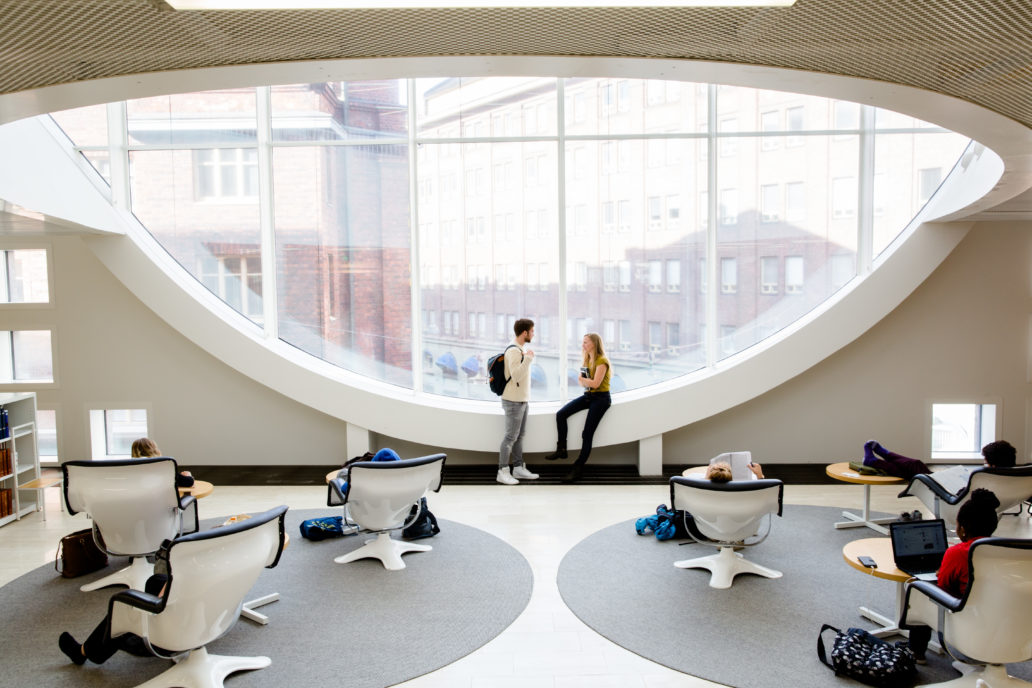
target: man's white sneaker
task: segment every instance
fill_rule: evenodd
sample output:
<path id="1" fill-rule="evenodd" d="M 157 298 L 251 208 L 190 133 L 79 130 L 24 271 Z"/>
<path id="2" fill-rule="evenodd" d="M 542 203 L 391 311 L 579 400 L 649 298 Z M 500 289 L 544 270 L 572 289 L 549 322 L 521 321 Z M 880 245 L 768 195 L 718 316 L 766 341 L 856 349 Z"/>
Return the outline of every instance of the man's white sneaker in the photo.
<path id="1" fill-rule="evenodd" d="M 523 465 L 520 465 L 513 468 L 512 473 L 513 477 L 525 480 L 534 480 L 539 478 L 539 475 L 532 472 Z"/>
<path id="2" fill-rule="evenodd" d="M 515 485 L 519 484 L 519 481 L 511 475 L 508 469 L 499 469 L 496 478 L 496 482 L 507 485 Z"/>

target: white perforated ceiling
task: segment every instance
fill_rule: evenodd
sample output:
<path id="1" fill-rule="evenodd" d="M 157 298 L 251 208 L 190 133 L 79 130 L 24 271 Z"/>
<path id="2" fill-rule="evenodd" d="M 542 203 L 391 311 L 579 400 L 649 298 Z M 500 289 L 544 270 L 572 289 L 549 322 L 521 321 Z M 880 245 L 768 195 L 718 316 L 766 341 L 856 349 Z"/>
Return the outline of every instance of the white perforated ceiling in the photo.
<path id="1" fill-rule="evenodd" d="M 667 8 L 363 10 L 176 12 L 159 0 L 1 0 L 0 5 L 0 94 L 83 80 L 168 70 L 290 61 L 389 56 L 514 55 L 622 56 L 682 58 L 780 67 L 873 79 L 913 86 L 973 102 L 1032 126 L 1032 2 L 1025 0 L 800 0 L 791 8 Z"/>

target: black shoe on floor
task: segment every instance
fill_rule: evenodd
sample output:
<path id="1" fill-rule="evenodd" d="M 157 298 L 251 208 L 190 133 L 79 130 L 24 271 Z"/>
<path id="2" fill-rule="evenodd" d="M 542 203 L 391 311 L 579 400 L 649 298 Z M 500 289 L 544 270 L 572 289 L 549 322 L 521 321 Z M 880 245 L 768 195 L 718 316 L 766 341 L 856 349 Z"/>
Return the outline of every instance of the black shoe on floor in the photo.
<path id="1" fill-rule="evenodd" d="M 545 455 L 544 459 L 550 461 L 560 459 L 564 459 L 568 458 L 568 453 L 566 449 L 561 447 L 557 448 L 555 452 Z"/>
<path id="2" fill-rule="evenodd" d="M 75 664 L 80 665 L 85 664 L 86 658 L 82 653 L 81 645 L 77 642 L 71 634 L 67 632 L 63 632 L 59 638 L 59 646 L 63 653 Z"/>

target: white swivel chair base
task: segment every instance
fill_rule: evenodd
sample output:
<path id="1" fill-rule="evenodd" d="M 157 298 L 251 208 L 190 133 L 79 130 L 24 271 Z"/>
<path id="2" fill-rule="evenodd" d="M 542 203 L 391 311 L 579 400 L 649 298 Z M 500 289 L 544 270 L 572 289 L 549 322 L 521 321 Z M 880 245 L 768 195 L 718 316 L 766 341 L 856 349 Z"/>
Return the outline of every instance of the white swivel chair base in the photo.
<path id="1" fill-rule="evenodd" d="M 334 558 L 335 563 L 347 563 L 366 558 L 378 558 L 387 570 L 400 570 L 406 567 L 402 560 L 402 554 L 410 552 L 422 552 L 429 551 L 433 548 L 428 545 L 422 545 L 393 539 L 385 532 L 380 534 L 375 538 L 369 539 L 363 546 L 347 554 Z"/>
<path id="2" fill-rule="evenodd" d="M 114 585 L 126 585 L 131 589 L 143 591 L 147 580 L 153 573 L 154 567 L 144 556 L 132 558 L 129 566 L 91 583 L 86 584 L 80 587 L 80 591 L 91 591 Z"/>
<path id="3" fill-rule="evenodd" d="M 721 589 L 730 588 L 735 576 L 742 573 L 751 573 L 770 578 L 780 578 L 783 574 L 778 571 L 756 564 L 745 559 L 742 554 L 734 552 L 732 547 L 721 547 L 717 554 L 688 560 L 677 561 L 673 565 L 679 568 L 701 568 L 709 570 L 711 574 L 710 587 Z"/>
<path id="4" fill-rule="evenodd" d="M 1032 683 L 1010 676 L 1006 672 L 1006 667 L 1002 665 L 986 665 L 983 670 L 976 670 L 950 681 L 936 684 L 925 684 L 918 688 L 1028 688 Z"/>
<path id="5" fill-rule="evenodd" d="M 270 658 L 264 656 L 250 657 L 237 657 L 210 654 L 203 647 L 190 653 L 188 657 L 161 674 L 136 687 L 139 688 L 223 688 L 225 678 L 231 674 L 239 671 L 265 668 L 271 664 Z"/>

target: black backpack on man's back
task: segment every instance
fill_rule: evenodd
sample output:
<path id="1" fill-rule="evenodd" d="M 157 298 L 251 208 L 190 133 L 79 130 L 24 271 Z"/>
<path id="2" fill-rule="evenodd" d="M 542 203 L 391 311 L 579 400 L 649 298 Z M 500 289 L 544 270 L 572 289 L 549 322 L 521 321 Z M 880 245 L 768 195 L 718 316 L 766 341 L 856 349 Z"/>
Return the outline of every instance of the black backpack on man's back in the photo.
<path id="1" fill-rule="evenodd" d="M 489 358 L 487 362 L 487 368 L 489 376 L 489 388 L 497 395 L 502 395 L 508 382 L 511 378 L 506 378 L 504 371 L 504 360 L 505 352 L 510 348 L 521 348 L 514 344 L 510 344 L 504 351 Z"/>

